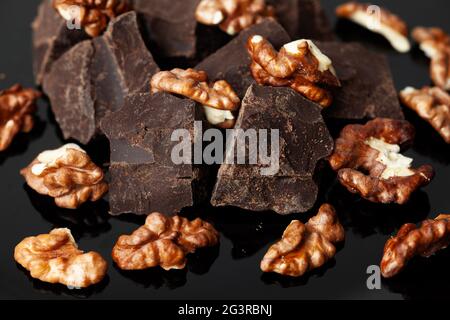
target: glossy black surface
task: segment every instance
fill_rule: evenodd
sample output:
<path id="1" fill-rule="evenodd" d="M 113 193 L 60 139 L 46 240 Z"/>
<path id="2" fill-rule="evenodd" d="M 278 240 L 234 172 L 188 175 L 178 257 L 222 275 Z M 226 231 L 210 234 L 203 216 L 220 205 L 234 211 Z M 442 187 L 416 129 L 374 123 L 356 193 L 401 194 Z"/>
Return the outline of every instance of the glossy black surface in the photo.
<path id="1" fill-rule="evenodd" d="M 114 266 L 110 257 L 112 247 L 119 235 L 131 232 L 143 222 L 143 218 L 131 216 L 111 217 L 107 215 L 107 202 L 88 205 L 77 211 L 62 210 L 55 207 L 52 200 L 38 195 L 25 186 L 19 172 L 42 150 L 57 147 L 63 143 L 45 100 L 39 103 L 38 124 L 31 134 L 19 136 L 8 151 L 0 154 L 0 298 L 13 299 L 197 299 L 243 298 L 254 299 L 371 299 L 450 298 L 449 284 L 450 249 L 428 259 L 415 259 L 400 276 L 388 281 L 383 281 L 381 290 L 367 290 L 367 266 L 379 263 L 384 243 L 404 222 L 416 222 L 439 213 L 450 211 L 450 199 L 448 192 L 450 185 L 450 149 L 428 125 L 409 112 L 406 117 L 417 127 L 417 137 L 413 148 L 405 154 L 415 158 L 415 164 L 431 163 L 437 172 L 433 182 L 421 192 L 417 193 L 408 205 L 402 207 L 373 205 L 350 195 L 334 181 L 334 174 L 325 168 L 322 173 L 326 181 L 321 192 L 321 201 L 328 201 L 336 206 L 346 230 L 346 242 L 341 245 L 335 258 L 322 268 L 299 279 L 293 279 L 261 273 L 258 264 L 270 244 L 278 238 L 291 219 L 298 218 L 305 220 L 310 214 L 281 217 L 275 215 L 244 212 L 231 208 L 220 209 L 198 208 L 187 213 L 188 217 L 199 215 L 211 220 L 222 233 L 220 248 L 204 250 L 190 257 L 187 270 L 166 272 L 159 269 L 137 272 L 122 272 Z M 13 261 L 13 248 L 24 237 L 46 232 L 55 227 L 71 227 L 81 249 L 99 251 L 109 262 L 108 277 L 100 284 L 85 290 L 71 291 L 62 286 L 45 284 L 32 278 Z M 30 25 L 35 14 L 38 1 L 1 0 L 0 5 L 0 89 L 19 82 L 26 86 L 33 85 L 31 69 L 31 38 Z M 389 56 L 397 88 L 401 89 L 407 85 L 418 86 L 429 84 L 428 61 L 416 47 L 410 54 L 397 54 L 384 39 L 348 22 L 342 21 L 336 24 L 339 36 L 346 41 L 359 40 L 369 47 Z M 411 25 L 440 26 L 450 32 L 449 10 L 450 4 L 443 0 L 411 1 L 375 1 L 385 5 L 403 17 Z M 105 144 L 97 143 L 87 147 L 98 163 L 104 163 Z M 323 4 L 332 18 L 335 5 L 344 1 L 324 0 Z"/>

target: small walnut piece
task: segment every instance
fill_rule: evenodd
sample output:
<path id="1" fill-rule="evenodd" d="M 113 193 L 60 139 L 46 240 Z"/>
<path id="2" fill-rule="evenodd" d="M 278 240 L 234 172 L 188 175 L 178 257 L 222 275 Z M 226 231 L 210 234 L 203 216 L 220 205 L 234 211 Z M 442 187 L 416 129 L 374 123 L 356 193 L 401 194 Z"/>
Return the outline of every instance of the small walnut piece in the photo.
<path id="1" fill-rule="evenodd" d="M 198 71 L 191 69 L 184 70 L 176 68 L 170 71 L 162 71 L 154 75 L 151 80 L 151 89 L 152 93 L 163 92 L 168 92 L 184 96 L 202 104 L 208 121 L 212 124 L 224 128 L 233 128 L 235 123 L 235 118 L 232 112 L 238 109 L 240 104 L 240 99 L 229 84 L 223 80 L 217 81 L 212 84 L 208 84 L 208 75 L 203 71 Z"/>
<path id="2" fill-rule="evenodd" d="M 103 33 L 107 26 L 110 20 L 130 10 L 129 1 L 125 0 L 53 0 L 53 6 L 64 19 L 68 21 L 75 21 L 79 22 L 89 36 L 96 37 Z"/>
<path id="3" fill-rule="evenodd" d="M 430 70 L 430 74 L 433 81 L 436 85 L 445 90 L 450 90 L 450 36 L 441 29 L 439 28 L 431 28 L 417 27 L 412 31 L 412 36 L 420 45 L 421 50 L 431 59 Z"/>
<path id="4" fill-rule="evenodd" d="M 72 288 L 84 288 L 99 282 L 105 277 L 107 269 L 107 263 L 97 252 L 91 252 L 85 253 L 79 249 L 69 229 L 63 228 L 58 229 L 53 229 L 50 233 L 26 238 L 15 247 L 14 256 L 15 261 L 29 271 L 32 277 L 45 282 L 62 284 Z"/>
<path id="5" fill-rule="evenodd" d="M 22 132 L 26 133 L 31 131 L 34 125 L 33 113 L 35 112 L 36 107 L 35 102 L 41 95 L 41 93 L 32 89 L 24 89 L 19 85 L 17 84 L 8 89 L 0 92 L 0 151 L 3 151 L 9 147 L 17 133 Z"/>
<path id="6" fill-rule="evenodd" d="M 281 240 L 270 247 L 261 262 L 260 268 L 264 272 L 275 272 L 284 275 L 298 277 L 313 269 L 320 267 L 333 257 L 336 252 L 335 244 L 344 240 L 345 236 L 344 228 L 339 222 L 334 208 L 330 204 L 325 204 L 320 207 L 317 215 L 313 217 L 305 224 L 297 220 L 293 220 L 284 232 Z"/>
<path id="7" fill-rule="evenodd" d="M 268 40 L 259 35 L 254 35 L 249 38 L 247 42 L 247 49 L 252 59 L 251 71 L 254 78 L 260 85 L 281 86 L 285 86 L 290 87 L 307 98 L 319 104 L 323 107 L 331 106 L 332 100 L 331 94 L 325 89 L 318 85 L 341 86 L 337 77 L 331 60 L 319 50 L 319 48 L 310 40 L 305 39 L 294 41 L 285 45 L 277 52 L 273 47 Z"/>
<path id="8" fill-rule="evenodd" d="M 30 187 L 41 194 L 53 197 L 57 206 L 64 208 L 75 209 L 88 200 L 93 201 L 99 200 L 108 191 L 108 186 L 104 180 L 104 174 L 101 168 L 95 165 L 85 151 L 75 144 L 67 144 L 58 149 L 41 152 L 36 159 L 28 166 L 20 171 Z"/>
<path id="9" fill-rule="evenodd" d="M 255 24 L 260 23 L 265 17 L 274 17 L 274 7 L 266 5 L 265 0 L 201 0 L 196 10 L 196 20 L 200 23 L 208 25 L 219 25 L 219 28 L 230 35 L 234 35 L 247 28 Z"/>
<path id="10" fill-rule="evenodd" d="M 450 144 L 450 95 L 445 91 L 437 87 L 424 87 L 421 89 L 417 89 L 410 87 L 408 87 L 400 92 L 400 97 L 403 103 L 411 109 L 415 111 L 418 115 L 431 124 L 434 129 L 441 135 L 445 142 Z"/>
<path id="11" fill-rule="evenodd" d="M 365 4 L 354 2 L 348 2 L 336 8 L 336 13 L 338 17 L 348 19 L 374 32 L 382 35 L 389 41 L 393 48 L 400 52 L 404 53 L 410 51 L 411 47 L 408 37 L 408 28 L 405 22 L 401 18 L 384 8 L 369 4 Z"/>
<path id="12" fill-rule="evenodd" d="M 219 242 L 219 234 L 212 225 L 198 218 L 192 221 L 186 219 L 178 216 L 168 217 L 156 212 L 149 215 L 146 220 L 144 225 L 137 229 L 130 235 L 124 235 L 120 236 L 112 251 L 112 257 L 120 269 L 127 270 L 141 270 L 157 266 L 161 266 L 164 270 L 177 269 L 183 269 L 186 264 L 186 254 L 195 252 L 198 248 L 214 246 Z"/>
<path id="13" fill-rule="evenodd" d="M 384 277 L 389 278 L 398 274 L 414 256 L 430 257 L 440 250 L 447 248 L 450 243 L 450 215 L 441 214 L 433 220 L 424 220 L 419 227 L 411 223 L 406 224 L 401 227 L 396 236 L 389 239 L 386 243 L 381 263 L 381 272 Z"/>
<path id="14" fill-rule="evenodd" d="M 434 172 L 431 166 L 427 165 L 422 166 L 417 169 L 411 168 L 412 159 L 399 154 L 401 145 L 411 143 L 415 134 L 414 127 L 406 121 L 378 118 L 363 125 L 348 125 L 341 131 L 340 136 L 336 141 L 334 153 L 329 158 L 330 166 L 337 172 L 340 183 L 353 193 L 357 193 L 371 202 L 404 204 L 408 201 L 412 193 L 421 187 L 427 185 L 433 178 Z"/>

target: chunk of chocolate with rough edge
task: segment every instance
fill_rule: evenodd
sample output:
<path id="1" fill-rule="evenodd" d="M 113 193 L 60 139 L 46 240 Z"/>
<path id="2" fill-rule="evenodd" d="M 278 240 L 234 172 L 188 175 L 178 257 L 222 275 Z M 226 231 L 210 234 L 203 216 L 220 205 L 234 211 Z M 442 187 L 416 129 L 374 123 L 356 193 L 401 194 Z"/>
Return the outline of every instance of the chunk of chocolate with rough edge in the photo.
<path id="1" fill-rule="evenodd" d="M 251 74 L 250 69 L 251 59 L 247 51 L 246 46 L 247 41 L 250 36 L 258 34 L 266 38 L 278 49 L 286 43 L 290 42 L 290 38 L 282 26 L 272 19 L 265 19 L 264 21 L 243 31 L 235 38 L 226 45 L 213 54 L 208 57 L 195 67 L 196 69 L 206 71 L 211 81 L 221 80 L 225 80 L 230 84 L 241 99 L 242 99 L 251 85 L 256 83 Z"/>
<path id="2" fill-rule="evenodd" d="M 171 136 L 174 129 L 186 129 L 193 135 L 197 107 L 194 101 L 187 99 L 181 99 L 166 93 L 158 93 L 154 95 L 146 93 L 128 96 L 123 107 L 119 111 L 113 112 L 103 118 L 101 126 L 110 141 L 111 157 L 110 173 L 111 179 L 109 186 L 110 213 L 114 215 L 130 212 L 143 215 L 156 211 L 171 215 L 178 212 L 184 207 L 190 206 L 195 202 L 193 186 L 194 182 L 200 175 L 196 167 L 188 164 L 176 165 L 171 158 L 171 151 L 178 142 L 171 142 Z"/>
<path id="3" fill-rule="evenodd" d="M 324 118 L 356 120 L 368 118 L 369 119 L 380 117 L 381 118 L 404 119 L 404 116 L 399 101 L 387 58 L 384 55 L 369 51 L 359 44 L 355 43 L 327 42 L 318 42 L 317 45 L 332 61 L 342 85 L 341 88 L 332 88 L 334 100 L 332 105 L 324 111 Z"/>
<path id="4" fill-rule="evenodd" d="M 44 82 L 43 87 L 51 102 L 52 109 L 65 139 L 72 138 L 86 144 L 99 132 L 99 124 L 102 118 L 111 111 L 117 110 L 123 105 L 124 97 L 130 94 L 150 91 L 150 77 L 159 70 L 150 53 L 145 46 L 139 32 L 135 12 L 130 12 L 120 16 L 111 22 L 103 36 L 82 42 L 71 49 L 55 62 Z"/>
<path id="5" fill-rule="evenodd" d="M 52 0 L 43 0 L 38 9 L 38 14 L 32 24 L 33 54 L 33 70 L 36 84 L 41 85 L 45 76 L 49 72 L 52 65 L 55 61 L 76 44 L 84 40 L 90 39 L 89 37 L 83 30 L 69 29 L 66 22 L 57 12 L 52 5 Z"/>
<path id="6" fill-rule="evenodd" d="M 267 2 L 275 7 L 276 17 L 279 22 L 286 30 L 292 39 L 309 39 L 327 41 L 331 41 L 335 39 L 335 36 L 328 18 L 319 0 L 270 0 Z"/>
<path id="7" fill-rule="evenodd" d="M 272 176 L 263 176 L 259 170 L 264 166 L 260 163 L 255 165 L 243 164 L 227 164 L 236 162 L 231 152 L 227 152 L 225 163 L 220 167 L 211 202 L 215 206 L 233 206 L 254 211 L 266 211 L 271 210 L 283 215 L 298 212 L 305 212 L 313 207 L 317 199 L 318 187 L 314 177 L 315 170 L 318 162 L 329 155 L 333 149 L 333 141 L 323 120 L 320 107 L 289 88 L 264 87 L 257 85 L 252 85 L 248 90 L 243 100 L 235 128 L 240 129 L 274 129 L 279 129 L 279 172 Z M 243 147 L 238 145 L 237 149 Z"/>

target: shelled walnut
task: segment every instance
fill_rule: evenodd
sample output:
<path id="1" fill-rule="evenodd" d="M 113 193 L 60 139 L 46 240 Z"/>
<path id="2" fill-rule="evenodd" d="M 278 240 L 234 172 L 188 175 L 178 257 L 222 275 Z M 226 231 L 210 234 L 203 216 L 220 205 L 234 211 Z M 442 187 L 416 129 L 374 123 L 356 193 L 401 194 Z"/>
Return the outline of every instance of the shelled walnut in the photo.
<path id="1" fill-rule="evenodd" d="M 445 90 L 450 90 L 450 36 L 443 30 L 439 28 L 433 28 L 417 27 L 412 31 L 412 36 L 420 45 L 421 50 L 431 59 L 430 70 L 430 75 L 434 83 L 441 88 Z"/>
<path id="2" fill-rule="evenodd" d="M 151 80 L 151 89 L 152 93 L 163 92 L 168 92 L 184 96 L 202 104 L 204 109 L 207 120 L 212 124 L 222 128 L 230 128 L 234 127 L 235 119 L 233 112 L 239 108 L 240 103 L 240 99 L 229 84 L 223 80 L 217 81 L 212 84 L 208 84 L 208 77 L 206 72 L 192 69 L 185 70 L 176 68 L 170 71 L 162 71 L 154 75 Z"/>
<path id="3" fill-rule="evenodd" d="M 313 269 L 318 268 L 324 264 L 334 256 L 336 252 L 335 244 L 344 240 L 345 236 L 344 228 L 339 222 L 334 208 L 330 204 L 325 204 L 320 207 L 317 215 L 313 217 L 305 224 L 297 220 L 293 220 L 284 232 L 281 240 L 270 247 L 261 262 L 260 268 L 264 272 L 275 272 L 284 275 L 298 277 Z"/>
<path id="4" fill-rule="evenodd" d="M 120 269 L 129 270 L 140 270 L 157 266 L 161 266 L 164 270 L 177 269 L 183 269 L 186 264 L 186 255 L 195 252 L 198 248 L 214 246 L 219 242 L 219 234 L 212 225 L 198 218 L 192 221 L 187 220 L 186 218 L 177 216 L 171 217 L 167 217 L 160 213 L 155 212 L 149 215 L 146 220 L 144 225 L 137 229 L 130 235 L 124 235 L 120 236 L 112 251 L 112 257 Z"/>
<path id="5" fill-rule="evenodd" d="M 293 89 L 307 98 L 319 104 L 323 107 L 327 107 L 331 105 L 332 101 L 332 96 L 328 91 L 319 85 L 340 86 L 340 83 L 337 77 L 331 60 L 321 52 L 311 40 L 298 40 L 287 44 L 282 47 L 279 52 L 275 50 L 268 40 L 259 35 L 252 35 L 247 42 L 247 49 L 252 59 L 251 69 L 252 75 L 257 82 L 262 85 L 279 86 L 285 86 Z"/>
<path id="6" fill-rule="evenodd" d="M 338 17 L 348 19 L 368 29 L 385 37 L 396 50 L 403 53 L 410 51 L 411 47 L 408 37 L 408 28 L 406 24 L 402 19 L 385 8 L 370 4 L 365 4 L 354 2 L 349 2 L 336 7 L 336 13 Z"/>
<path id="7" fill-rule="evenodd" d="M 129 1 L 125 0 L 53 0 L 53 6 L 65 20 L 70 21 L 76 20 L 84 29 L 87 34 L 92 37 L 96 37 L 103 33 L 107 26 L 110 20 L 130 10 Z"/>
<path id="8" fill-rule="evenodd" d="M 445 91 L 437 87 L 424 87 L 421 89 L 417 89 L 410 87 L 408 87 L 400 92 L 400 97 L 403 103 L 418 114 L 422 118 L 432 125 L 432 126 L 442 137 L 446 143 L 450 143 L 450 95 Z"/>
<path id="9" fill-rule="evenodd" d="M 206 25 L 219 25 L 219 28 L 230 35 L 234 35 L 247 28 L 262 21 L 265 17 L 274 17 L 274 7 L 266 5 L 265 0 L 201 0 L 196 10 L 195 16 L 197 21 Z"/>
<path id="10" fill-rule="evenodd" d="M 50 233 L 26 238 L 15 247 L 14 258 L 17 262 L 30 272 L 31 276 L 42 281 L 52 283 L 59 283 L 67 286 L 70 288 L 84 288 L 99 282 L 105 277 L 107 269 L 107 263 L 98 253 L 94 252 L 85 253 L 79 249 L 69 229 L 63 228 L 59 229 L 53 229 Z"/>
<path id="11" fill-rule="evenodd" d="M 24 89 L 19 85 L 17 84 L 8 89 L 0 92 L 0 151 L 6 150 L 10 145 L 17 134 L 21 131 L 27 133 L 31 131 L 34 125 L 33 113 L 35 112 L 36 108 L 35 102 L 41 95 L 41 93 L 32 89 Z"/>
<path id="12" fill-rule="evenodd" d="M 413 192 L 429 183 L 435 174 L 431 166 L 425 165 L 416 169 L 410 168 L 413 160 L 400 154 L 400 145 L 411 143 L 415 134 L 414 127 L 406 121 L 378 118 L 363 125 L 348 125 L 341 131 L 340 136 L 336 141 L 334 153 L 329 158 L 330 166 L 337 172 L 340 183 L 353 193 L 357 193 L 369 201 L 383 203 L 394 203 L 403 204 L 407 202 Z"/>
<path id="13" fill-rule="evenodd" d="M 64 208 L 75 209 L 88 200 L 93 201 L 99 200 L 108 190 L 108 186 L 104 179 L 104 174 L 101 168 L 95 165 L 85 151 L 75 144 L 67 144 L 58 149 L 45 151 L 39 154 L 37 158 L 28 166 L 20 171 L 30 187 L 41 194 L 53 197 L 57 206 Z"/>
<path id="14" fill-rule="evenodd" d="M 431 219 L 423 221 L 419 227 L 411 223 L 406 224 L 401 227 L 396 236 L 389 239 L 386 243 L 381 264 L 381 271 L 383 276 L 387 278 L 394 276 L 404 269 L 409 260 L 416 256 L 429 257 L 438 251 L 447 248 L 450 243 L 450 215 L 441 214 L 433 220 Z"/>

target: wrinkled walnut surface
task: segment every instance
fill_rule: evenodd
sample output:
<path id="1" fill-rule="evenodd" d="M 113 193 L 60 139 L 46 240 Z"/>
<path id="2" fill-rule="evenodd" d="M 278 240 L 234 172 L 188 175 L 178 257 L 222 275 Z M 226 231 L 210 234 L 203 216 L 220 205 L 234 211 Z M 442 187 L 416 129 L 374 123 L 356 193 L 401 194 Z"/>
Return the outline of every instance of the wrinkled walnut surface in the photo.
<path id="1" fill-rule="evenodd" d="M 149 215 L 146 220 L 145 224 L 139 228 L 130 235 L 124 235 L 120 236 L 112 251 L 112 257 L 120 269 L 129 270 L 139 270 L 159 266 L 166 270 L 175 269 L 183 269 L 186 264 L 186 254 L 195 252 L 198 248 L 214 246 L 219 242 L 219 235 L 212 225 L 198 218 L 192 221 L 179 216 L 167 217 L 160 213 L 155 212 Z"/>
<path id="2" fill-rule="evenodd" d="M 381 263 L 381 271 L 383 276 L 387 278 L 392 277 L 399 273 L 405 267 L 409 260 L 416 256 L 428 257 L 434 254 L 438 251 L 446 248 L 450 243 L 450 215 L 441 214 L 433 220 L 430 219 L 423 221 L 419 227 L 411 223 L 406 224 L 401 227 L 396 236 L 389 239 L 386 243 Z"/>
<path id="3" fill-rule="evenodd" d="M 328 91 L 319 85 L 340 86 L 340 83 L 336 75 L 330 59 L 321 52 L 311 40 L 298 40 L 287 44 L 281 48 L 279 52 L 276 51 L 268 40 L 258 35 L 254 35 L 247 40 L 247 49 L 252 60 L 250 68 L 253 77 L 260 85 L 281 86 L 290 87 L 310 100 L 319 104 L 323 107 L 327 107 L 331 105 L 332 101 L 332 96 Z"/>
<path id="4" fill-rule="evenodd" d="M 415 169 L 410 167 L 412 160 L 399 154 L 400 146 L 413 142 L 415 132 L 414 127 L 406 121 L 378 118 L 363 125 L 348 125 L 341 132 L 335 143 L 335 152 L 329 157 L 329 162 L 333 170 L 337 171 L 340 183 L 353 193 L 357 193 L 371 202 L 404 204 L 408 201 L 412 193 L 421 187 L 427 185 L 435 175 L 431 166 L 425 165 Z M 384 153 L 369 144 L 374 141 L 383 147 L 390 148 Z"/>
<path id="5" fill-rule="evenodd" d="M 58 149 L 43 152 L 28 166 L 20 171 L 30 187 L 41 194 L 53 197 L 57 206 L 64 208 L 74 209 L 77 208 L 86 201 L 97 201 L 107 192 L 108 186 L 104 180 L 104 174 L 101 168 L 95 165 L 85 151 L 74 144 L 68 144 Z"/>
<path id="6" fill-rule="evenodd" d="M 335 244 L 344 240 L 345 236 L 344 228 L 339 222 L 334 208 L 330 204 L 325 204 L 321 206 L 317 215 L 313 217 L 305 224 L 297 220 L 293 220 L 284 232 L 281 240 L 270 247 L 261 262 L 261 270 L 265 272 L 273 272 L 294 277 L 298 277 L 313 269 L 318 268 L 324 264 L 334 256 L 336 252 Z"/>
<path id="7" fill-rule="evenodd" d="M 32 89 L 24 89 L 19 85 L 17 84 L 8 89 L 0 92 L 0 151 L 3 151 L 9 147 L 17 133 L 22 132 L 27 133 L 31 131 L 34 125 L 33 113 L 35 112 L 36 107 L 35 102 L 41 95 L 41 93 Z"/>
<path id="8" fill-rule="evenodd" d="M 52 283 L 58 283 L 75 288 L 84 288 L 97 283 L 101 281 L 106 274 L 107 268 L 107 263 L 97 252 L 89 252 L 85 253 L 78 249 L 77 245 L 69 229 L 63 228 L 59 229 L 53 229 L 50 233 L 26 238 L 19 243 L 15 248 L 14 257 L 17 262 L 30 272 L 31 276 L 42 281 Z"/>

